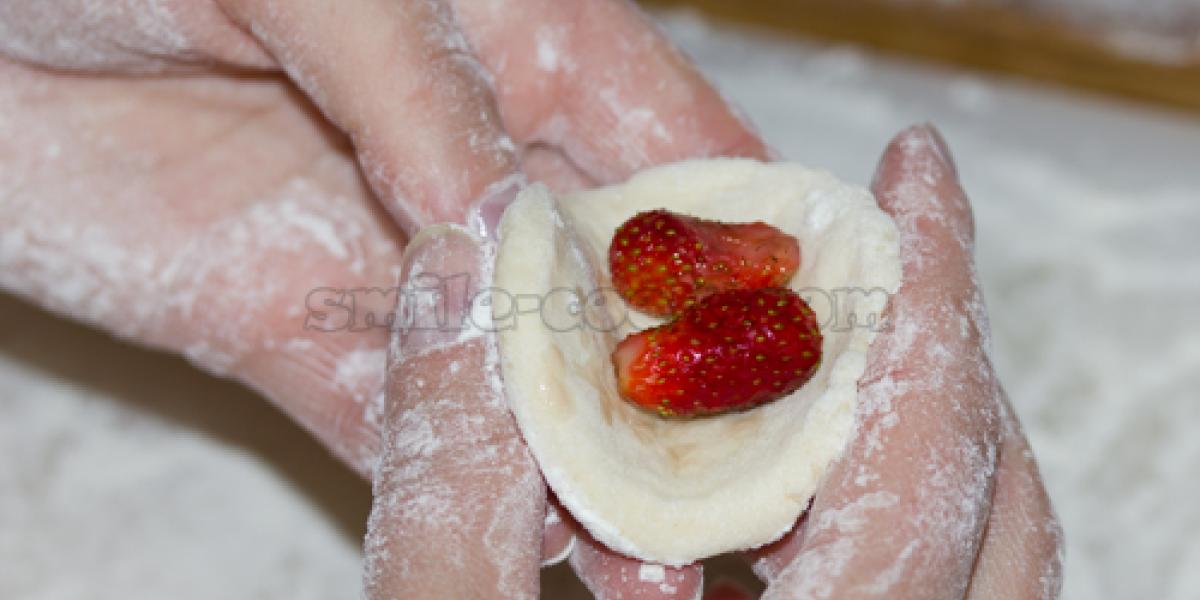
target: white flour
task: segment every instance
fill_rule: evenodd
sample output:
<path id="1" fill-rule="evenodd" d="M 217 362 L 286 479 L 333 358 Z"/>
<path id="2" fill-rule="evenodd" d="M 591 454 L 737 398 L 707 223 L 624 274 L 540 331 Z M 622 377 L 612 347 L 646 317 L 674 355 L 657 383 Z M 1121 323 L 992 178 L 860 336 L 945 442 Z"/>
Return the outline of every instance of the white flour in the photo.
<path id="1" fill-rule="evenodd" d="M 1200 437 L 1193 431 L 1200 421 L 1200 257 L 1200 176 L 1193 164 L 1200 151 L 1200 124 L 1192 119 L 952 71 L 937 71 L 848 51 L 717 30 L 678 14 L 665 20 L 666 28 L 790 159 L 830 168 L 849 181 L 868 183 L 879 153 L 892 134 L 914 121 L 936 121 L 951 145 L 976 210 L 979 268 L 992 317 L 996 365 L 1031 436 L 1069 542 L 1064 597 L 1184 600 L 1200 596 L 1200 527 Z M 178 361 L 138 351 L 0 297 L 0 597 L 45 600 L 87 598 L 355 598 L 359 579 L 361 522 L 366 518 L 366 488 L 248 392 L 195 372 Z M 347 373 L 378 360 L 366 355 L 340 366 Z"/>

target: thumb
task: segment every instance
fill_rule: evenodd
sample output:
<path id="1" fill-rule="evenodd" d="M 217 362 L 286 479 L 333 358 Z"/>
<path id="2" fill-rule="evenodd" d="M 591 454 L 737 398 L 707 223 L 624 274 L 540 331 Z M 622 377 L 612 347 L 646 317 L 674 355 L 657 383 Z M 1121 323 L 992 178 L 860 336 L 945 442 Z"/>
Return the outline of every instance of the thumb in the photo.
<path id="1" fill-rule="evenodd" d="M 474 322 L 472 307 L 477 291 L 486 286 L 485 252 L 477 238 L 459 226 L 436 226 L 419 233 L 405 252 L 398 314 L 404 322 L 394 336 L 389 364 L 383 441 L 385 448 L 374 482 L 374 499 L 366 541 L 366 598 L 537 598 L 546 490 L 536 466 L 520 438 L 500 387 L 494 339 L 484 330 L 488 324 Z"/>

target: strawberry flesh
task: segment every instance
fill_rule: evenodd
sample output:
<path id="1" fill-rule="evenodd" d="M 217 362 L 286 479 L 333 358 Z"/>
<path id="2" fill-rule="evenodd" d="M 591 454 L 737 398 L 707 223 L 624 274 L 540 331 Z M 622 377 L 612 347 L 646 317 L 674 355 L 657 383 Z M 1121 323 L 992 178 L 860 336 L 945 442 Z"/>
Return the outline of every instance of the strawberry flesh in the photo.
<path id="1" fill-rule="evenodd" d="M 670 323 L 626 337 L 613 352 L 620 393 L 629 401 L 665 416 L 696 416 L 749 408 L 777 399 L 793 392 L 811 378 L 820 365 L 822 338 L 814 313 L 799 295 L 785 288 L 725 290 L 703 297 Z"/>
<path id="2" fill-rule="evenodd" d="M 728 289 L 753 289 L 786 285 L 800 265 L 800 251 L 797 239 L 761 222 L 731 224 L 706 220 L 661 210 L 638 213 L 617 229 L 609 250 L 609 265 L 616 291 L 632 306 L 649 314 L 664 317 L 674 315 L 706 296 Z"/>

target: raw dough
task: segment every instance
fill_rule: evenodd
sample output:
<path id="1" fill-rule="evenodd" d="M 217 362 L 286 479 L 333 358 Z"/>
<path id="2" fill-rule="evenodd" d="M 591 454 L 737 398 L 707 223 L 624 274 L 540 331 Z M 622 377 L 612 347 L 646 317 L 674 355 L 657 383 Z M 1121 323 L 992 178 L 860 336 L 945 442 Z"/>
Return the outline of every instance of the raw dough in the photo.
<path id="1" fill-rule="evenodd" d="M 541 184 L 528 187 L 506 212 L 501 223 L 493 302 L 505 387 L 520 429 L 558 498 L 594 537 L 619 552 L 649 561 L 678 565 L 728 551 L 757 547 L 781 537 L 804 510 L 829 463 L 841 452 L 853 430 L 858 381 L 865 368 L 864 355 L 876 332 L 866 321 L 883 313 L 888 294 L 897 290 L 901 274 L 897 229 L 866 190 L 839 182 L 832 175 L 792 164 L 718 158 L 667 165 L 642 172 L 623 184 L 555 198 Z M 763 220 L 800 239 L 801 267 L 790 286 L 809 299 L 819 318 L 824 336 L 823 365 L 809 382 L 790 396 L 749 411 L 691 420 L 668 420 L 630 405 L 618 396 L 610 353 L 623 335 L 657 322 L 630 309 L 612 291 L 605 257 L 614 228 L 637 212 L 656 208 L 731 222 Z"/>

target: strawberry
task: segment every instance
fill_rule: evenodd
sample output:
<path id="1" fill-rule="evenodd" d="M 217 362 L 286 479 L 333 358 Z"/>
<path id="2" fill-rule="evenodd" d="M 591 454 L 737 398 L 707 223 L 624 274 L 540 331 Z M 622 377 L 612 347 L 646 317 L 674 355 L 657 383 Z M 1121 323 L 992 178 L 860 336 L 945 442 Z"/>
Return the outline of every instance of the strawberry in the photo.
<path id="1" fill-rule="evenodd" d="M 796 390 L 815 373 L 820 363 L 822 339 L 813 310 L 794 292 L 784 288 L 764 288 L 752 290 L 730 290 L 714 293 L 698 301 L 670 323 L 628 336 L 616 348 L 613 354 L 620 392 L 625 398 L 642 407 L 655 410 L 665 416 L 690 416 L 716 413 L 756 406 L 784 396 Z"/>
<path id="2" fill-rule="evenodd" d="M 609 250 L 609 264 L 615 289 L 630 305 L 654 316 L 672 316 L 701 298 L 723 290 L 739 288 L 750 289 L 785 285 L 800 266 L 800 249 L 796 239 L 763 222 L 732 224 L 706 220 L 661 210 L 638 213 L 617 228 Z"/>

